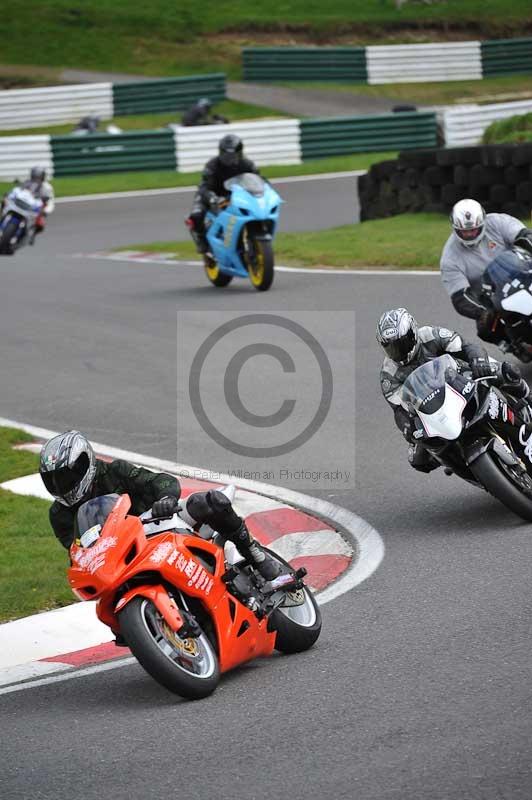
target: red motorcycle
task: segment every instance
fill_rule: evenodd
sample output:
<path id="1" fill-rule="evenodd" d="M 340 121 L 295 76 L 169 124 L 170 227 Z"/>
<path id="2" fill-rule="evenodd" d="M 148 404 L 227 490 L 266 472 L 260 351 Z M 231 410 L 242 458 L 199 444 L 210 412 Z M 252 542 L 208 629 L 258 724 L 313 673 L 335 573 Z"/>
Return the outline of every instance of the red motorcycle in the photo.
<path id="1" fill-rule="evenodd" d="M 73 591 L 80 600 L 97 600 L 97 617 L 123 638 L 141 665 L 158 682 L 183 698 L 196 699 L 210 695 L 218 685 L 220 674 L 258 656 L 269 656 L 275 649 L 284 653 L 302 652 L 313 645 L 321 632 L 321 614 L 312 593 L 304 584 L 305 569 L 294 570 L 276 554 L 271 553 L 283 567 L 281 574 L 271 582 L 265 581 L 229 543 L 224 547 L 217 543 L 217 533 L 207 540 L 198 535 L 176 514 L 170 519 L 139 518 L 128 514 L 131 504 L 129 496 L 111 494 L 89 500 L 80 507 L 77 517 L 79 537 L 70 549 L 71 563 L 68 578 Z"/>

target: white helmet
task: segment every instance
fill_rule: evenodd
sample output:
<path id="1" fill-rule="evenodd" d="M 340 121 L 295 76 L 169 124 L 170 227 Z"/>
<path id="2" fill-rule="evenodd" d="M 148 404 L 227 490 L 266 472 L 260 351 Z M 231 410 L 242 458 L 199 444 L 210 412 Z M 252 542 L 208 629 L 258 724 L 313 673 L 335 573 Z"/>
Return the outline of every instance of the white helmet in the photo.
<path id="1" fill-rule="evenodd" d="M 485 227 L 486 213 L 483 207 L 476 201 L 472 199 L 464 199 L 455 204 L 452 210 L 450 217 L 451 224 L 455 235 L 462 244 L 467 247 L 474 247 L 481 241 L 485 234 Z"/>

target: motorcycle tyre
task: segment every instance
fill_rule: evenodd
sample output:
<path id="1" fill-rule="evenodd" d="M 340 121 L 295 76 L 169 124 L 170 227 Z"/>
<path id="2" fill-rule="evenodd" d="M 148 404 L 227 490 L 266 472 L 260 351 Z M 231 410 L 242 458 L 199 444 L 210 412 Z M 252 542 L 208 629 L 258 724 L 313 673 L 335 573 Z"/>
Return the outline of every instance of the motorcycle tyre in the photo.
<path id="1" fill-rule="evenodd" d="M 232 276 L 221 272 L 217 264 L 211 259 L 205 256 L 204 263 L 205 272 L 209 281 L 215 286 L 219 288 L 227 286 L 232 280 Z"/>
<path id="2" fill-rule="evenodd" d="M 203 678 L 193 676 L 172 662 L 159 648 L 144 622 L 142 608 L 143 603 L 147 602 L 153 607 L 151 601 L 141 597 L 134 597 L 119 614 L 121 632 L 133 654 L 147 673 L 156 681 L 173 693 L 190 700 L 201 699 L 213 693 L 217 687 L 220 679 L 220 673 L 217 655 L 209 641 L 211 657 L 214 661 L 213 675 Z"/>
<path id="3" fill-rule="evenodd" d="M 18 228 L 18 223 L 14 220 L 10 221 L 4 230 L 0 239 L 0 254 L 13 255 L 15 250 L 15 249 L 11 243 L 12 238 Z"/>
<path id="4" fill-rule="evenodd" d="M 493 455 L 488 452 L 484 452 L 470 465 L 470 469 L 477 479 L 487 491 L 509 509 L 526 521 L 532 521 L 532 498 L 527 498 L 502 471 Z"/>
<path id="5" fill-rule="evenodd" d="M 248 263 L 247 266 L 251 283 L 257 291 L 266 291 L 271 287 L 274 277 L 274 254 L 271 240 L 264 239 L 254 239 L 253 243 L 255 255 L 254 263 Z"/>

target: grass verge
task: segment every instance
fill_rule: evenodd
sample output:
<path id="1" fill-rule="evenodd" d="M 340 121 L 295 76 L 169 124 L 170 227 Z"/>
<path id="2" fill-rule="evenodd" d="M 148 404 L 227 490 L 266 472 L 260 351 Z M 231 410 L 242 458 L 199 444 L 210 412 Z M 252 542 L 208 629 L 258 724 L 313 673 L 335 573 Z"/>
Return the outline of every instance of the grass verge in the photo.
<path id="1" fill-rule="evenodd" d="M 146 131 L 165 127 L 169 123 L 176 124 L 180 122 L 183 112 L 176 111 L 153 114 L 123 116 L 101 121 L 100 132 L 105 133 L 106 124 L 112 124 L 121 128 L 125 131 Z M 267 107 L 230 100 L 226 100 L 215 105 L 214 112 L 225 116 L 232 122 L 242 120 L 253 120 L 268 117 L 284 117 L 289 115 Z M 75 127 L 73 123 L 58 125 L 52 125 L 11 130 L 0 130 L 0 136 L 38 135 L 42 134 L 57 135 L 71 134 Z"/>
<path id="2" fill-rule="evenodd" d="M 70 604 L 74 599 L 65 577 L 68 562 L 63 548 L 55 539 L 48 520 L 49 503 L 41 499 L 22 496 L 0 489 L 0 536 L 2 557 L 0 561 L 0 623 L 38 612 Z M 22 431 L 0 427 L 0 482 L 38 472 L 38 456 L 25 451 L 12 450 L 14 445 L 33 440 Z"/>
<path id="3" fill-rule="evenodd" d="M 200 179 L 200 173 L 177 173 L 173 171 L 141 171 L 55 178 L 53 182 L 56 197 L 101 193 L 177 187 L 197 185 Z M 267 177 L 271 178 L 323 173 L 347 170 L 366 170 L 373 164 L 383 160 L 396 158 L 398 153 L 388 152 L 374 152 L 312 160 L 299 165 L 268 166 L 262 169 L 262 173 Z M 0 195 L 12 188 L 12 182 L 2 182 L 0 186 Z M 27 176 L 21 175 L 21 179 Z"/>
<path id="4" fill-rule="evenodd" d="M 394 41 L 432 41 L 436 38 L 498 38 L 529 35 L 530 0 L 513 0 L 510 4 L 502 0 L 471 0 L 466 5 L 460 0 L 431 4 L 405 3 L 397 10 L 394 0 L 367 0 L 363 3 L 343 0 L 328 5 L 314 0 L 273 0 L 265 5 L 253 4 L 246 0 L 222 0 L 205 3 L 200 12 L 189 3 L 160 0 L 135 0 L 119 3 L 114 0 L 84 0 L 75 4 L 70 0 L 26 0 L 23 14 L 5 14 L 2 23 L 2 60 L 9 64 L 26 64 L 29 54 L 36 64 L 152 75 L 174 75 L 223 70 L 237 76 L 240 71 L 240 49 L 243 44 L 268 44 L 296 42 L 303 44 L 361 43 L 366 44 Z"/>
<path id="5" fill-rule="evenodd" d="M 418 104 L 430 105 L 449 104 L 488 103 L 522 99 L 532 96 L 532 80 L 530 74 L 490 77 L 479 80 L 426 83 L 382 84 L 375 85 L 351 83 L 303 82 L 284 82 L 280 85 L 290 88 L 306 88 L 355 94 L 373 98 L 393 98 L 398 104 L 407 101 Z"/>
<path id="6" fill-rule="evenodd" d="M 442 248 L 450 233 L 447 215 L 419 213 L 400 215 L 380 220 L 374 220 L 355 225 L 342 226 L 316 232 L 294 233 L 280 233 L 275 240 L 276 263 L 289 266 L 352 268 L 394 267 L 415 269 L 430 268 L 438 269 Z M 174 241 L 136 244 L 116 250 L 131 249 L 168 253 L 177 260 L 199 259 L 192 241 Z"/>

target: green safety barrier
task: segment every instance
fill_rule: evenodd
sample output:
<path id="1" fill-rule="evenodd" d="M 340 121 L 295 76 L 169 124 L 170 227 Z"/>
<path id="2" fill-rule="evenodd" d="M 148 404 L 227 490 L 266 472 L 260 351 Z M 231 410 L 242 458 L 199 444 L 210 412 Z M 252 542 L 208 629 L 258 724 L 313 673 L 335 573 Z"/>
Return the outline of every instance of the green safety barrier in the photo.
<path id="1" fill-rule="evenodd" d="M 484 76 L 493 75 L 532 72 L 532 38 L 522 38 L 517 39 L 486 41 L 481 43 L 482 71 Z"/>
<path id="2" fill-rule="evenodd" d="M 207 97 L 214 102 L 224 100 L 226 96 L 225 74 L 220 73 L 182 78 L 174 78 L 127 83 L 113 84 L 113 103 L 115 116 L 185 110 L 201 97 Z"/>
<path id="3" fill-rule="evenodd" d="M 251 81 L 311 80 L 324 81 L 350 81 L 367 82 L 366 56 L 364 47 L 264 47 L 262 48 L 246 48 L 242 49 L 244 79 Z"/>
<path id="4" fill-rule="evenodd" d="M 55 176 L 60 176 L 143 170 L 173 170 L 177 169 L 174 134 L 171 130 L 162 132 L 126 133 L 120 135 L 98 134 L 83 136 L 51 136 L 51 144 Z"/>
<path id="5" fill-rule="evenodd" d="M 437 124 L 436 115 L 431 112 L 402 112 L 402 113 L 366 116 L 301 120 L 301 144 L 303 160 L 328 156 L 347 154 L 357 152 L 435 147 L 437 143 Z"/>

